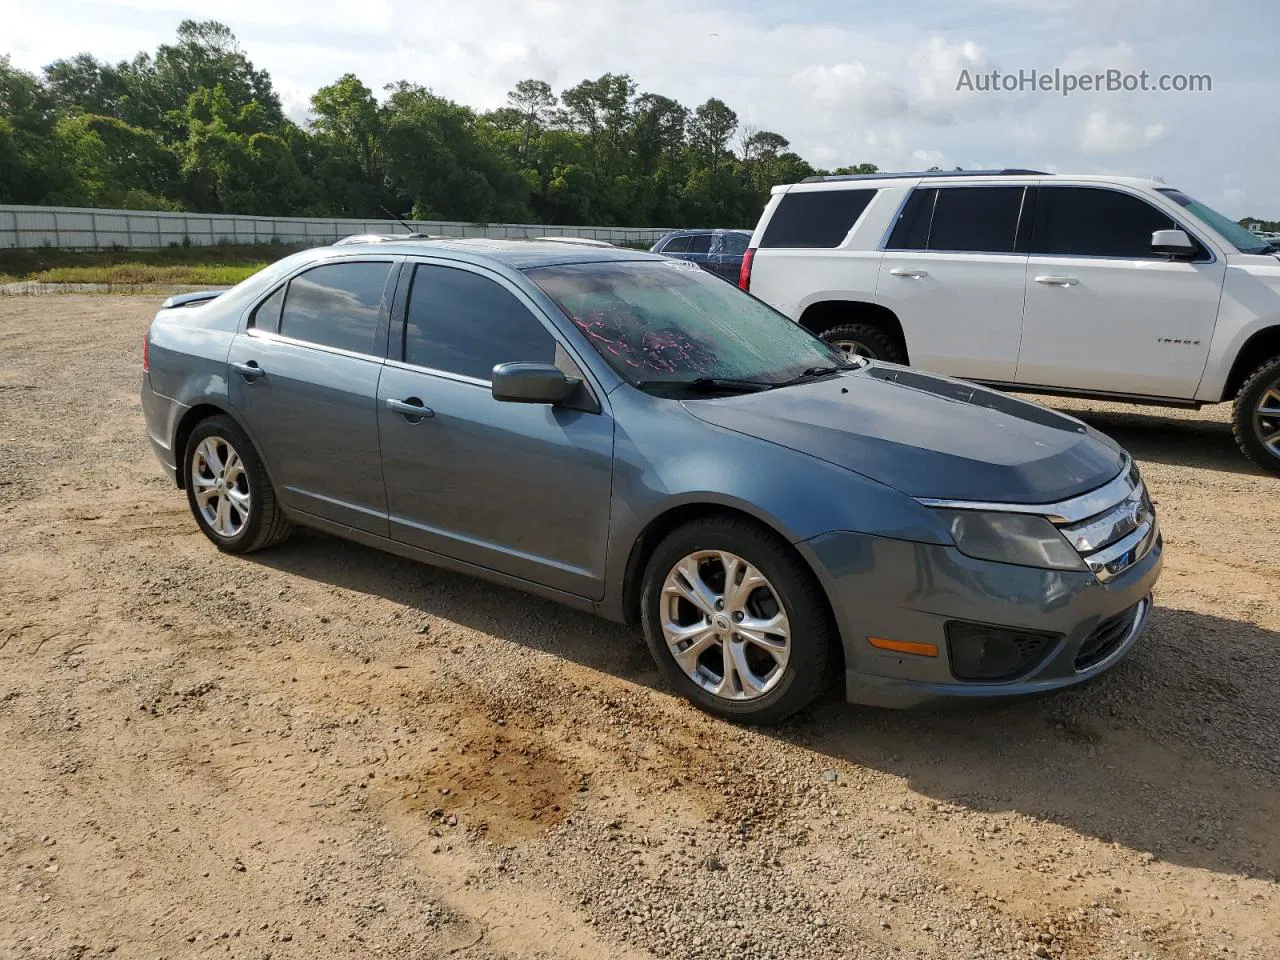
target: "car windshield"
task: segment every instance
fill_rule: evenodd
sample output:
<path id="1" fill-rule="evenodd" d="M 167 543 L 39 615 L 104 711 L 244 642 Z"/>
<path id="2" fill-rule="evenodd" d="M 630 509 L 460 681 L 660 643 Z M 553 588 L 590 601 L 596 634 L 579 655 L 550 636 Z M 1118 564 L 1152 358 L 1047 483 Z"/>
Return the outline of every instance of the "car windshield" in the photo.
<path id="1" fill-rule="evenodd" d="M 646 388 L 731 381 L 739 384 L 773 386 L 848 365 L 843 355 L 765 304 L 694 265 L 680 260 L 600 262 L 531 268 L 526 273 L 579 328 L 610 366 L 629 383 Z"/>
<path id="2" fill-rule="evenodd" d="M 1268 252 L 1272 244 L 1252 233 L 1232 220 L 1176 189 L 1160 188 L 1159 192 L 1173 200 L 1192 214 L 1207 224 L 1241 253 L 1255 254 Z"/>

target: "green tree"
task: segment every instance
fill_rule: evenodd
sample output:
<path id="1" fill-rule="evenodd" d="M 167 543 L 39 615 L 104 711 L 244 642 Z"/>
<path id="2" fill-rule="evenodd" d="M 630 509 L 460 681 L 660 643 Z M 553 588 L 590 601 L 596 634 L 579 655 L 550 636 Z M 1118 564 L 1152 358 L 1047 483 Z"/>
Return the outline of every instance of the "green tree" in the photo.
<path id="1" fill-rule="evenodd" d="M 690 132 L 692 145 L 703 162 L 707 163 L 712 173 L 716 171 L 727 150 L 728 144 L 737 126 L 737 114 L 722 101 L 716 98 L 711 98 L 695 109 Z"/>

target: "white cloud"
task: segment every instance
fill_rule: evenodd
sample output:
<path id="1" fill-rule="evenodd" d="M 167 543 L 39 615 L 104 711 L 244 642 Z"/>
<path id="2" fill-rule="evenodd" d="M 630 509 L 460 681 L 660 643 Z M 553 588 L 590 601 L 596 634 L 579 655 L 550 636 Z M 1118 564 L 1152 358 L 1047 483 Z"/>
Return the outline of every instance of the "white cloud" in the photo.
<path id="1" fill-rule="evenodd" d="M 1115 115 L 1105 109 L 1098 109 L 1089 114 L 1083 127 L 1080 140 L 1080 148 L 1084 153 L 1098 154 L 1128 152 L 1150 146 L 1163 138 L 1167 131 L 1162 123 L 1141 123 L 1126 117 Z"/>
<path id="2" fill-rule="evenodd" d="M 804 68 L 796 74 L 795 80 L 800 89 L 819 103 L 831 109 L 855 113 L 860 118 L 903 117 L 907 111 L 907 96 L 903 89 L 890 81 L 884 73 L 872 70 L 862 63 L 839 63 L 832 65 L 813 65 Z"/>

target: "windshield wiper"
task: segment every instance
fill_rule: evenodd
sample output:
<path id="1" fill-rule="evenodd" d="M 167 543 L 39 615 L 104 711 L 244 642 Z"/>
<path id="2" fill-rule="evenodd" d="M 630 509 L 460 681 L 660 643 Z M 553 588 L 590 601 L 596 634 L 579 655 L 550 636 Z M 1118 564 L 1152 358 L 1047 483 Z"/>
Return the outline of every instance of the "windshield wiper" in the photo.
<path id="1" fill-rule="evenodd" d="M 797 384 L 808 380 L 815 379 L 857 368 L 852 366 L 820 366 L 810 367 L 794 377 L 780 382 L 775 386 L 787 386 Z"/>
<path id="2" fill-rule="evenodd" d="M 641 389 L 655 387 L 677 387 L 701 392 L 716 391 L 760 392 L 774 388 L 777 384 L 754 380 L 716 377 L 700 377 L 690 380 L 642 380 L 635 382 L 635 386 Z"/>

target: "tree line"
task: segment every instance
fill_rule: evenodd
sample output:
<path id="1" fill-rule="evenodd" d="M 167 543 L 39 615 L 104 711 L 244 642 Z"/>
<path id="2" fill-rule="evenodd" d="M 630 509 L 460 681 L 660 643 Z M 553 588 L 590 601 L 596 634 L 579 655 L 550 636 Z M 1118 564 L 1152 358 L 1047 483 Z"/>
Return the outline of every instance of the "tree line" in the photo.
<path id="1" fill-rule="evenodd" d="M 381 99 L 352 73 L 316 91 L 304 127 L 287 118 L 267 72 L 252 65 L 229 28 L 215 21 L 186 21 L 178 29 L 176 42 L 111 65 L 85 52 L 50 64 L 38 75 L 17 69 L 0 56 L 0 202 L 273 215 L 383 218 L 386 210 L 415 219 L 650 226 L 753 226 L 774 184 L 792 182 L 817 173 L 779 133 L 744 126 L 726 103 L 714 97 L 692 109 L 662 94 L 641 91 L 629 75 L 610 73 L 558 92 L 536 78 L 518 82 L 501 108 L 482 113 L 406 80 L 387 86 Z M 875 172 L 874 164 L 860 164 L 830 173 Z"/>

